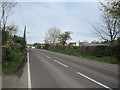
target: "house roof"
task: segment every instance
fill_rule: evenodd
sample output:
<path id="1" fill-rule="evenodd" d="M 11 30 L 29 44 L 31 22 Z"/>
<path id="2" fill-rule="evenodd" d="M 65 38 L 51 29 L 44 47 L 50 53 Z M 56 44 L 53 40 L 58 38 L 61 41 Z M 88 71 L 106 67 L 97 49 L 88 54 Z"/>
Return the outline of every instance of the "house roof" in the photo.
<path id="1" fill-rule="evenodd" d="M 83 43 L 87 46 L 108 46 L 105 44 L 99 44 L 87 43 Z"/>

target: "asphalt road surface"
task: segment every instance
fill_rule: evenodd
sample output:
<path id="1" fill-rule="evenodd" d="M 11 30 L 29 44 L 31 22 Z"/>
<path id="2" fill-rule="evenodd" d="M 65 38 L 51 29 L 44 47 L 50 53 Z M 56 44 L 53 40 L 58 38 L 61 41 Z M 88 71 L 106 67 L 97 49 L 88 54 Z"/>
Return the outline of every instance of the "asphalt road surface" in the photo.
<path id="1" fill-rule="evenodd" d="M 62 54 L 48 51 L 35 49 L 29 49 L 30 70 L 31 84 L 31 88 L 107 88 L 109 89 L 118 88 L 118 66 L 114 64 L 104 63 L 106 62 L 101 62 L 93 60 L 84 59 L 79 57 L 67 55 Z"/>

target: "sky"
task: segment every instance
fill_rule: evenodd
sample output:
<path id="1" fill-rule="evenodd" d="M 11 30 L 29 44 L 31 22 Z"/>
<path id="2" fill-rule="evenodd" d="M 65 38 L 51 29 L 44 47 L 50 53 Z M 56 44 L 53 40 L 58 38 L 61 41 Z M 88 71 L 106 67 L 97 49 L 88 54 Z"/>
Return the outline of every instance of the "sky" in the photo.
<path id="1" fill-rule="evenodd" d="M 66 31 L 70 31 L 72 32 L 71 36 L 72 40 L 67 41 L 70 42 L 76 42 L 80 40 L 81 42 L 86 41 L 90 42 L 94 40 L 99 40 L 99 38 L 96 38 L 94 34 L 92 32 L 93 30 L 92 25 L 95 25 L 98 21 L 100 17 L 101 13 L 98 6 L 99 6 L 99 3 L 97 2 L 19 2 L 16 7 L 15 6 L 14 13 L 9 17 L 8 21 L 8 25 L 13 24 L 18 25 L 19 29 L 16 35 L 23 36 L 23 31 L 25 24 L 27 28 L 27 42 L 31 44 L 36 43 L 34 42 L 43 43 L 44 41 L 45 33 L 47 32 L 50 27 L 54 27 L 54 26 L 60 29 L 62 33 Z"/>

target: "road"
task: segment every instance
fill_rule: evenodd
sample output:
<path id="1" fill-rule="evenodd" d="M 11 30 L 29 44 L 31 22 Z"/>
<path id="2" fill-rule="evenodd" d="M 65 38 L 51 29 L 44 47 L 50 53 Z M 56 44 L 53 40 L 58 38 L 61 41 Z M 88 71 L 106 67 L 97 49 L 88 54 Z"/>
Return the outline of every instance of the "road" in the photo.
<path id="1" fill-rule="evenodd" d="M 62 54 L 48 51 L 44 50 L 33 49 L 29 49 L 30 70 L 31 83 L 31 87 L 34 88 L 107 88 L 109 89 L 118 88 L 118 66 L 114 64 L 104 63 L 106 62 L 101 62 L 93 60 L 84 59 L 79 57 L 67 55 Z"/>

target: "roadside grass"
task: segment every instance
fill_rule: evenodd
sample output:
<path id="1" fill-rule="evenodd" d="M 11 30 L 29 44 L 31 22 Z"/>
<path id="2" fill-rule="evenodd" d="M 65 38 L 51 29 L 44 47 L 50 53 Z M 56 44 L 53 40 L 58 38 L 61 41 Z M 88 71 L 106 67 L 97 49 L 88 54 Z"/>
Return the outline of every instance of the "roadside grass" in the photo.
<path id="1" fill-rule="evenodd" d="M 95 60 L 106 62 L 114 64 L 117 64 L 118 63 L 115 57 L 113 56 L 105 56 L 101 57 L 91 56 L 84 56 L 83 58 Z"/>
<path id="2" fill-rule="evenodd" d="M 2 72 L 3 74 L 7 74 L 13 72 L 14 71 L 19 67 L 20 67 L 24 59 L 26 52 L 27 51 L 24 52 L 20 55 L 19 56 L 17 60 L 11 61 L 13 60 L 9 61 L 3 61 L 1 67 L 2 65 Z"/>
<path id="3" fill-rule="evenodd" d="M 77 56 L 83 58 L 90 59 L 91 60 L 95 60 L 99 61 L 106 62 L 114 64 L 117 64 L 118 62 L 115 56 L 105 56 L 99 57 L 91 55 L 83 54 L 75 52 L 63 51 L 55 51 L 47 49 L 50 51 L 55 52 L 56 52 L 68 55 Z"/>

